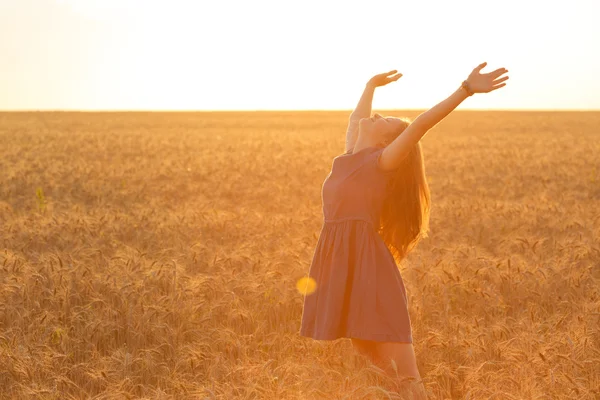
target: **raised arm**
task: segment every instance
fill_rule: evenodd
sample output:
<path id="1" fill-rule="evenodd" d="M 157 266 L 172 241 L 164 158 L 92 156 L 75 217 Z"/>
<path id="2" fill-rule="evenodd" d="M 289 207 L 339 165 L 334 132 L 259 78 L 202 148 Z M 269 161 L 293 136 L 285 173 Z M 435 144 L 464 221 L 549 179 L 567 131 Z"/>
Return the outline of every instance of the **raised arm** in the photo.
<path id="1" fill-rule="evenodd" d="M 371 115 L 374 92 L 376 87 L 387 85 L 388 83 L 396 81 L 403 75 L 396 72 L 398 70 L 393 70 L 386 73 L 379 74 L 374 76 L 368 81 L 356 107 L 350 115 L 346 135 L 346 141 L 345 146 L 346 152 L 352 151 L 354 147 L 358 134 L 358 123 L 361 118 L 369 118 Z"/>
<path id="2" fill-rule="evenodd" d="M 468 97 L 475 93 L 487 93 L 500 88 L 506 85 L 503 81 L 507 80 L 509 76 L 499 77 L 509 71 L 504 68 L 500 68 L 492 72 L 484 74 L 480 74 L 481 69 L 488 63 L 484 62 L 475 68 L 471 73 L 465 82 L 466 86 L 461 86 L 457 90 L 444 100 L 430 109 L 421 114 L 395 139 L 383 150 L 380 159 L 380 166 L 382 170 L 391 170 L 397 168 L 413 147 L 424 135 L 451 112 Z"/>

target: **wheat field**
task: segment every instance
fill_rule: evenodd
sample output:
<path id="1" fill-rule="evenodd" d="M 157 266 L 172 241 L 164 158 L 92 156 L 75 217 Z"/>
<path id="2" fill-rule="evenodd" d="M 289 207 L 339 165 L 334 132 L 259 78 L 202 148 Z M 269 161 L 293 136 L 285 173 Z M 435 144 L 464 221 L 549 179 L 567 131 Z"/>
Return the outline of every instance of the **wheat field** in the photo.
<path id="1" fill-rule="evenodd" d="M 389 389 L 388 379 L 353 349 L 349 339 L 317 341 L 299 336 L 303 298 L 295 283 L 307 274 L 322 222 L 320 190 L 334 157 L 343 153 L 348 112 L 48 113 L 0 113 L 0 399 L 402 399 Z M 600 399 L 600 112 L 490 112 L 456 111 L 421 139 L 433 203 L 429 236 L 398 265 L 406 286 L 418 366 L 431 399 Z M 419 111 L 379 111 L 383 115 L 415 117 Z"/>

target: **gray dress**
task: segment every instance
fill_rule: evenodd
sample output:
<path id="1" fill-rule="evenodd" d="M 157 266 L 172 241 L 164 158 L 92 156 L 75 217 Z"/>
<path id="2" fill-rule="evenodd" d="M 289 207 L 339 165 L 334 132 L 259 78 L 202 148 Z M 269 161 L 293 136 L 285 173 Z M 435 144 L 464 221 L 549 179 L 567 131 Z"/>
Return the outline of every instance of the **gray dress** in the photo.
<path id="1" fill-rule="evenodd" d="M 387 184 L 395 171 L 382 171 L 376 163 L 384 148 L 368 147 L 353 153 L 349 152 L 334 158 L 331 171 L 322 185 L 323 224 L 310 267 L 309 276 L 316 282 L 316 289 L 304 297 L 300 335 L 319 340 L 333 340 L 344 337 L 384 342 L 399 342 L 412 343 L 411 325 L 408 311 L 407 298 L 403 281 L 394 259 L 377 230 Z"/>

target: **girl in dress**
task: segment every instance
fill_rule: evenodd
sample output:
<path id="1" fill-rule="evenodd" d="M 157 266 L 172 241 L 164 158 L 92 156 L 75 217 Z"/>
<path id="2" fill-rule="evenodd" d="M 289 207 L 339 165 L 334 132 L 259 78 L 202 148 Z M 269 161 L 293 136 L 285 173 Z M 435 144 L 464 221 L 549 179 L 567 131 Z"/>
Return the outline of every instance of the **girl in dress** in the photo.
<path id="1" fill-rule="evenodd" d="M 413 249 L 421 238 L 427 237 L 430 205 L 430 193 L 426 178 L 420 139 L 468 97 L 476 93 L 487 93 L 505 86 L 507 69 L 500 68 L 488 73 L 481 73 L 487 62 L 476 67 L 454 93 L 412 121 L 404 118 L 384 117 L 376 113 L 371 117 L 372 100 L 375 88 L 398 80 L 402 75 L 395 70 L 372 77 L 368 82 L 355 110 L 350 115 L 346 138 L 345 153 L 334 158 L 331 171 L 322 185 L 322 201 L 324 220 L 308 275 L 317 289 L 305 295 L 300 334 L 318 340 L 334 340 L 340 338 L 350 338 L 355 349 L 392 376 L 396 376 L 392 364 L 392 360 L 400 377 L 414 377 L 424 397 L 424 392 L 414 353 L 406 290 L 396 264 Z"/>

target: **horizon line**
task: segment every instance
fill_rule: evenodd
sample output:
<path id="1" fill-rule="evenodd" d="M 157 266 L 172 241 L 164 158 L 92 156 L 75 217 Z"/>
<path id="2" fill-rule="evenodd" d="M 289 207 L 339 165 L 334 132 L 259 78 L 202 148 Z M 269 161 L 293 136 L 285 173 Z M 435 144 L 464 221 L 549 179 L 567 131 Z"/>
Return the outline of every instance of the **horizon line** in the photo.
<path id="1" fill-rule="evenodd" d="M 131 113 L 138 112 L 161 113 L 178 112 L 201 113 L 228 112 L 234 113 L 237 112 L 351 112 L 355 109 L 348 109 L 343 109 L 0 109 L 0 113 L 54 112 L 109 113 Z M 544 109 L 526 108 L 489 108 L 485 109 L 477 108 L 472 109 L 466 108 L 452 110 L 452 112 L 468 111 L 487 112 L 586 112 L 600 112 L 600 108 L 595 109 L 591 108 L 587 109 L 583 108 L 548 108 Z M 372 110 L 399 111 L 425 111 L 431 108 L 380 108 L 372 107 Z"/>

